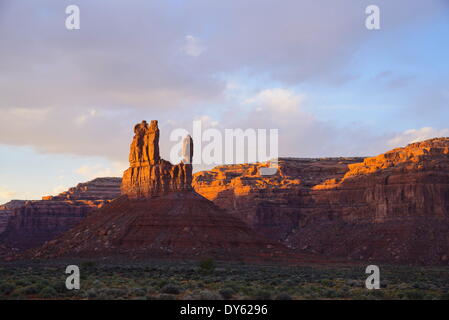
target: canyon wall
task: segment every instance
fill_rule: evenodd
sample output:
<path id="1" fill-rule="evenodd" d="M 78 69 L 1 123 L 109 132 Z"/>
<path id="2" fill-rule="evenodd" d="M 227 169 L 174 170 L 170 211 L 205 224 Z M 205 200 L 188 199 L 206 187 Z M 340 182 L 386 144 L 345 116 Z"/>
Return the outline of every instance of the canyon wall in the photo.
<path id="1" fill-rule="evenodd" d="M 416 263 L 448 263 L 449 245 L 449 138 L 439 138 L 411 144 L 404 148 L 398 148 L 381 155 L 364 159 L 358 158 L 316 159 L 280 159 L 278 172 L 269 178 L 259 174 L 260 168 L 268 164 L 220 166 L 212 170 L 195 174 L 193 183 L 196 191 L 246 221 L 254 228 L 299 250 L 356 260 L 383 260 L 391 262 Z"/>
<path id="2" fill-rule="evenodd" d="M 432 264 L 449 263 L 449 138 L 432 139 L 395 149 L 375 157 L 363 158 L 280 158 L 277 164 L 277 172 L 272 176 L 262 174 L 264 168 L 270 167 L 270 163 L 262 163 L 218 166 L 209 171 L 198 172 L 192 177 L 191 159 L 193 154 L 193 144 L 190 136 L 184 141 L 184 159 L 179 165 L 173 165 L 159 157 L 157 122 L 136 124 L 130 151 L 130 167 L 124 174 L 121 190 L 128 199 L 143 199 L 145 203 L 129 202 L 126 206 L 135 207 L 144 218 L 144 205 L 151 205 L 148 199 L 167 197 L 177 206 L 168 205 L 164 199 L 159 205 L 161 213 L 178 212 L 169 223 L 157 212 L 158 221 L 152 221 L 161 228 L 156 233 L 162 235 L 163 224 L 183 226 L 183 230 L 173 229 L 175 238 L 193 230 L 200 234 L 202 229 L 183 223 L 183 219 L 195 219 L 201 226 L 215 214 L 222 219 L 230 219 L 195 196 L 192 189 L 238 219 L 230 221 L 234 229 L 247 230 L 237 222 L 242 220 L 258 233 L 285 244 L 298 251 L 353 260 Z M 87 214 L 120 194 L 121 178 L 106 178 L 81 184 L 57 196 L 44 197 L 42 201 L 15 202 L 0 208 L 0 228 L 6 229 L 0 237 L 0 243 L 7 243 L 22 248 L 31 247 L 53 238 L 82 221 Z M 195 207 L 204 209 L 206 215 L 192 216 Z M 118 203 L 108 211 L 114 212 L 124 204 Z M 135 232 L 149 226 L 135 225 Z M 166 236 L 167 242 L 174 241 L 172 236 Z"/>
<path id="3" fill-rule="evenodd" d="M 226 209 L 234 215 L 242 219 L 259 232 L 277 240 L 283 240 L 294 230 L 304 223 L 308 218 L 306 212 L 308 206 L 317 210 L 320 210 L 314 203 L 308 203 L 303 200 L 308 194 L 313 186 L 322 183 L 330 178 L 335 179 L 341 178 L 349 170 L 347 165 L 359 162 L 364 158 L 324 158 L 318 159 L 280 158 L 277 163 L 277 174 L 266 176 L 261 173 L 263 169 L 269 167 L 271 163 L 263 163 L 217 166 L 213 170 L 199 172 L 194 175 L 193 185 L 196 191 L 222 208 Z"/>
<path id="4" fill-rule="evenodd" d="M 100 207 L 109 201 L 120 196 L 120 178 L 98 178 L 91 181 L 79 184 L 73 188 L 56 196 L 47 196 L 40 200 L 23 201 L 14 210 L 7 222 L 4 232 L 0 234 L 0 243 L 12 247 L 20 249 L 24 249 L 40 245 L 46 241 L 52 239 L 75 225 L 85 218 L 87 214 Z"/>
<path id="5" fill-rule="evenodd" d="M 131 144 L 129 160 L 130 168 L 124 172 L 123 181 L 121 188 L 123 196 L 106 204 L 74 227 L 41 247 L 26 253 L 27 257 L 36 258 L 73 257 L 105 258 L 114 257 L 124 257 L 130 259 L 164 257 L 162 258 L 203 259 L 208 256 L 220 259 L 240 260 L 273 258 L 277 260 L 281 258 L 291 259 L 295 255 L 283 245 L 265 238 L 249 227 L 242 221 L 195 192 L 191 186 L 192 174 L 193 141 L 189 135 L 183 142 L 183 161 L 175 166 L 159 157 L 159 131 L 156 120 L 148 124 L 144 121 L 134 127 L 134 137 Z"/>
<path id="6" fill-rule="evenodd" d="M 6 228 L 8 222 L 12 216 L 13 216 L 16 209 L 22 207 L 25 203 L 27 201 L 21 200 L 13 200 L 0 206 L 0 234 L 2 234 Z"/>

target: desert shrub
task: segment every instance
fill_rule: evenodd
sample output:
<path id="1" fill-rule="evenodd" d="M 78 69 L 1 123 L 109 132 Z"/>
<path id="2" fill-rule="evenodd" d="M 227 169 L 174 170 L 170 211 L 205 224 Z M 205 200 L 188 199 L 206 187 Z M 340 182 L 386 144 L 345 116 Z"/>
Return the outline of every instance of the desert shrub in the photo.
<path id="1" fill-rule="evenodd" d="M 211 259 L 205 259 L 207 260 L 200 261 L 199 266 L 200 271 L 203 272 L 207 273 L 215 271 L 216 265 L 214 260 L 210 258 Z"/>
<path id="2" fill-rule="evenodd" d="M 27 298 L 22 294 L 21 290 L 17 290 L 12 293 L 11 292 L 10 299 L 17 300 L 24 300 Z"/>
<path id="3" fill-rule="evenodd" d="M 259 300 L 270 300 L 271 298 L 271 293 L 269 291 L 265 290 L 257 290 L 253 295 L 254 299 Z"/>
<path id="4" fill-rule="evenodd" d="M 15 287 L 11 284 L 12 283 L 4 282 L 0 284 L 0 293 L 4 295 L 7 295 L 13 292 L 14 288 Z"/>
<path id="5" fill-rule="evenodd" d="M 141 288 L 133 288 L 131 291 L 131 295 L 138 296 L 145 296 L 146 294 L 147 293 L 145 289 Z"/>
<path id="6" fill-rule="evenodd" d="M 127 289 L 111 288 L 106 288 L 108 289 L 104 289 L 104 292 L 107 296 L 115 298 L 120 297 L 125 297 L 128 295 L 128 291 Z"/>
<path id="7" fill-rule="evenodd" d="M 449 291 L 448 291 L 446 292 L 445 292 L 440 295 L 440 299 L 445 300 L 449 300 Z"/>
<path id="8" fill-rule="evenodd" d="M 413 288 L 417 289 L 428 290 L 436 290 L 437 288 L 436 286 L 430 283 L 420 282 L 413 284 Z"/>
<path id="9" fill-rule="evenodd" d="M 80 264 L 80 268 L 83 269 L 93 269 L 91 268 L 95 267 L 95 262 L 93 261 L 85 261 Z"/>
<path id="10" fill-rule="evenodd" d="M 438 300 L 439 298 L 438 294 L 432 293 L 426 293 L 423 298 L 425 300 Z"/>
<path id="11" fill-rule="evenodd" d="M 97 298 L 98 294 L 98 292 L 95 288 L 91 288 L 87 290 L 85 296 L 86 294 L 86 297 L 90 299 L 94 299 Z"/>
<path id="12" fill-rule="evenodd" d="M 104 283 L 101 281 L 97 279 L 93 281 L 91 285 L 93 286 L 91 287 L 94 287 L 98 289 L 102 287 L 104 287 Z"/>
<path id="13" fill-rule="evenodd" d="M 415 300 L 420 300 L 424 299 L 424 293 L 418 290 L 407 290 L 400 294 L 400 296 L 402 299 Z"/>
<path id="14" fill-rule="evenodd" d="M 154 282 L 154 285 L 159 288 L 161 289 L 162 288 L 168 284 L 169 284 L 169 281 L 165 279 L 164 279 Z"/>
<path id="15" fill-rule="evenodd" d="M 223 298 L 222 297 L 218 292 L 207 290 L 203 290 L 201 291 L 197 291 L 193 293 L 186 296 L 185 299 L 186 300 L 220 300 Z"/>
<path id="16" fill-rule="evenodd" d="M 329 287 L 333 286 L 333 281 L 328 279 L 323 279 L 322 281 L 321 279 L 321 284 L 324 286 Z"/>
<path id="17" fill-rule="evenodd" d="M 41 289 L 36 285 L 30 285 L 32 286 L 28 286 L 22 289 L 21 292 L 22 293 L 26 295 L 31 295 L 39 293 Z"/>
<path id="18" fill-rule="evenodd" d="M 346 285 L 350 286 L 351 287 L 362 287 L 363 284 L 362 281 L 358 280 L 350 279 L 346 281 Z"/>
<path id="19" fill-rule="evenodd" d="M 235 293 L 235 290 L 231 288 L 224 288 L 219 291 L 219 292 L 222 297 L 227 300 L 232 299 Z"/>
<path id="20" fill-rule="evenodd" d="M 288 287 L 292 287 L 296 285 L 294 281 L 290 279 L 286 280 L 283 282 L 284 287 L 285 286 Z"/>
<path id="21" fill-rule="evenodd" d="M 31 282 L 27 280 L 23 279 L 20 279 L 15 281 L 16 286 L 26 287 L 27 286 L 31 285 Z"/>
<path id="22" fill-rule="evenodd" d="M 46 287 L 42 289 L 39 294 L 42 298 L 53 298 L 57 296 L 57 293 L 55 289 L 51 287 Z"/>
<path id="23" fill-rule="evenodd" d="M 285 293 L 279 293 L 276 297 L 275 299 L 278 300 L 293 300 L 292 298 L 289 294 Z"/>
<path id="24" fill-rule="evenodd" d="M 338 292 L 334 289 L 331 288 L 323 290 L 322 295 L 327 298 L 336 298 L 338 296 Z"/>
<path id="25" fill-rule="evenodd" d="M 269 280 L 268 283 L 273 286 L 276 286 L 281 284 L 283 282 L 279 279 L 271 279 L 273 280 Z"/>
<path id="26" fill-rule="evenodd" d="M 162 293 L 167 294 L 172 294 L 176 295 L 180 293 L 181 290 L 180 289 L 177 285 L 173 284 L 166 284 L 161 290 Z"/>
<path id="27" fill-rule="evenodd" d="M 176 300 L 176 296 L 172 294 L 162 294 L 160 295 L 159 295 L 158 299 L 161 300 Z"/>
<path id="28" fill-rule="evenodd" d="M 52 284 L 51 287 L 53 287 L 57 292 L 62 294 L 65 293 L 69 292 L 69 290 L 67 288 L 64 280 L 60 280 Z"/>

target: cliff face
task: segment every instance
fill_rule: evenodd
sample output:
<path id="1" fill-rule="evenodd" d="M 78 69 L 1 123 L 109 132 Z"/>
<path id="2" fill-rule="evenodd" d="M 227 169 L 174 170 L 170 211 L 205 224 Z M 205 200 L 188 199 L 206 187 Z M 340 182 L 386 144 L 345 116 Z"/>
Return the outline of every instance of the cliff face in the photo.
<path id="1" fill-rule="evenodd" d="M 56 196 L 43 197 L 43 200 L 21 202 L 21 205 L 15 208 L 2 234 L 0 234 L 0 242 L 11 247 L 22 249 L 38 246 L 47 241 L 66 231 L 78 223 L 85 218 L 87 214 L 100 207 L 109 201 L 120 196 L 120 178 L 98 178 L 89 182 L 79 184 L 75 187 Z"/>
<path id="2" fill-rule="evenodd" d="M 231 210 L 233 214 L 246 220 L 250 225 L 275 239 L 284 240 L 289 246 L 311 252 L 354 259 L 412 263 L 448 263 L 449 251 L 449 138 L 439 138 L 412 144 L 375 157 L 363 159 L 352 158 L 330 159 L 281 159 L 279 172 L 273 177 L 262 177 L 257 171 L 265 164 L 218 167 L 211 171 L 197 173 L 194 178 L 195 190 L 222 207 Z"/>
<path id="3" fill-rule="evenodd" d="M 121 178 L 111 177 L 113 178 L 97 178 L 88 182 L 83 183 L 79 183 L 76 187 L 71 188 L 67 191 L 63 192 L 56 196 L 46 196 L 41 199 L 43 200 L 52 200 L 56 201 L 63 200 L 82 200 L 86 201 L 93 200 L 91 201 L 104 200 L 111 200 L 117 198 L 120 194 Z"/>
<path id="4" fill-rule="evenodd" d="M 178 165 L 173 165 L 159 157 L 157 121 L 152 121 L 149 126 L 145 121 L 136 126 L 130 152 L 130 168 L 124 172 L 122 187 L 123 196 L 109 203 L 85 219 L 74 228 L 30 253 L 33 258 L 50 258 L 64 256 L 100 257 L 120 256 L 129 258 L 154 257 L 162 257 L 190 259 L 213 257 L 221 259 L 240 259 L 282 257 L 288 252 L 287 248 L 263 237 L 258 234 L 239 219 L 229 214 L 195 192 L 190 185 L 191 177 L 191 162 L 193 154 L 193 142 L 189 136 L 184 142 L 184 160 Z"/>
<path id="5" fill-rule="evenodd" d="M 439 138 L 411 144 L 404 148 L 398 148 L 376 157 L 366 158 L 363 162 L 349 165 L 349 170 L 341 179 L 329 180 L 312 188 L 315 201 L 330 207 L 332 212 L 347 221 L 360 223 L 365 222 L 376 223 L 399 219 L 415 218 L 419 217 L 444 219 L 449 218 L 449 138 Z"/>
<path id="6" fill-rule="evenodd" d="M 8 222 L 13 215 L 15 210 L 18 208 L 22 207 L 25 203 L 27 201 L 21 200 L 13 200 L 9 202 L 2 205 L 0 205 L 0 234 L 2 234 L 6 228 Z"/>
<path id="7" fill-rule="evenodd" d="M 411 144 L 404 148 L 398 148 L 376 157 L 367 158 L 363 162 L 350 165 L 347 173 L 340 179 L 331 179 L 313 187 L 308 200 L 320 206 L 324 212 L 314 210 L 309 212 L 310 223 L 290 235 L 287 241 L 292 245 L 333 256 L 342 256 L 354 260 L 383 260 L 391 262 L 405 262 L 430 264 L 449 263 L 449 138 L 439 138 Z"/>
<path id="8" fill-rule="evenodd" d="M 131 144 L 129 157 L 130 167 L 124 172 L 121 189 L 123 194 L 131 198 L 145 198 L 178 191 L 192 190 L 191 184 L 192 178 L 192 168 L 191 161 L 184 161 L 177 165 L 173 165 L 169 162 L 160 158 L 159 151 L 159 131 L 157 121 L 154 120 L 149 124 L 145 121 L 135 126 L 134 131 L 135 135 Z M 190 137 L 185 143 L 190 146 L 188 151 L 193 153 L 193 143 Z"/>
<path id="9" fill-rule="evenodd" d="M 269 176 L 261 175 L 263 168 L 269 167 L 269 163 L 263 163 L 219 166 L 210 171 L 199 172 L 194 175 L 193 186 L 196 191 L 222 208 L 227 210 L 236 216 L 242 219 L 260 233 L 277 240 L 283 240 L 295 229 L 302 225 L 307 218 L 305 212 L 309 206 L 315 206 L 309 201 L 303 201 L 314 185 L 321 183 L 330 178 L 336 179 L 343 177 L 348 170 L 348 164 L 356 163 L 363 160 L 363 158 L 336 158 L 314 159 L 281 158 L 278 162 L 278 170 L 276 174 Z"/>

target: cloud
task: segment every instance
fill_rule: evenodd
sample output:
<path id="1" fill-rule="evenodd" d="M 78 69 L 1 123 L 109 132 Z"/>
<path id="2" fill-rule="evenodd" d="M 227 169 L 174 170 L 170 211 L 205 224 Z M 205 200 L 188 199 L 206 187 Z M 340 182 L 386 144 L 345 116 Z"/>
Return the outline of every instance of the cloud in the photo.
<path id="1" fill-rule="evenodd" d="M 86 156 L 103 156 L 115 161 L 125 161 L 130 138 L 132 134 L 132 126 L 137 122 L 143 120 L 133 115 L 134 120 L 126 119 L 127 112 L 110 112 L 104 109 L 82 108 L 54 108 L 3 108 L 0 120 L 0 143 L 10 145 L 31 146 L 40 152 L 47 153 L 72 154 Z"/>
<path id="2" fill-rule="evenodd" d="M 185 38 L 185 44 L 181 49 L 185 54 L 193 57 L 197 57 L 201 55 L 206 49 L 206 46 L 203 45 L 201 40 L 198 38 L 191 35 L 187 35 Z"/>
<path id="3" fill-rule="evenodd" d="M 0 199 L 8 199 L 8 200 L 13 197 L 17 194 L 16 192 L 8 189 L 8 188 L 1 186 L 0 187 Z"/>
<path id="4" fill-rule="evenodd" d="M 99 165 L 84 165 L 76 169 L 75 173 L 83 177 L 90 179 L 94 179 L 100 177 L 120 177 L 123 175 L 123 171 L 127 168 L 126 164 L 118 162 L 113 162 L 111 167 L 106 167 L 103 165 L 97 164 Z"/>
<path id="5" fill-rule="evenodd" d="M 266 107 L 271 109 L 272 111 L 286 113 L 294 112 L 298 111 L 300 104 L 304 101 L 305 97 L 303 94 L 299 95 L 294 92 L 290 90 L 279 88 L 273 89 L 268 89 L 261 91 L 254 96 L 244 101 L 244 103 L 251 104 L 255 104 L 261 106 L 257 109 L 262 111 L 262 107 Z"/>
<path id="6" fill-rule="evenodd" d="M 154 1 L 135 0 L 131 6 L 119 0 L 97 1 L 80 0 L 77 4 L 81 11 L 81 30 L 69 31 L 64 28 L 66 3 L 47 0 L 25 4 L 18 1 L 3 0 L 6 4 L 0 22 L 0 37 L 2 44 L 0 55 L 0 97 L 0 108 L 13 106 L 40 108 L 44 107 L 73 108 L 98 106 L 120 108 L 142 108 L 148 111 L 160 108 L 179 108 L 220 99 L 226 84 L 218 78 L 217 74 L 237 72 L 246 67 L 253 75 L 266 74 L 283 84 L 297 84 L 310 79 L 334 79 L 336 74 L 346 74 L 345 67 L 358 45 L 365 40 L 368 31 L 363 27 L 364 9 L 371 2 L 367 0 L 346 0 L 345 4 L 323 0 L 309 1 L 285 0 L 281 6 L 272 1 L 260 0 L 239 2 L 229 1 L 218 4 L 203 0 L 195 0 L 179 7 L 164 0 Z M 390 30 L 408 23 L 417 23 L 441 9 L 444 3 L 436 0 L 422 1 L 402 1 L 383 3 L 383 28 Z M 202 39 L 207 37 L 207 55 L 203 55 L 205 47 Z M 182 49 L 186 56 L 179 55 L 180 40 Z M 202 59 L 189 59 L 201 55 Z"/>
<path id="7" fill-rule="evenodd" d="M 278 127 L 285 142 L 285 154 L 331 154 L 342 143 L 347 151 L 364 144 L 339 142 L 349 134 L 337 134 L 335 125 L 318 119 L 300 107 L 307 102 L 302 95 L 289 90 L 306 82 L 325 84 L 348 81 L 347 67 L 358 47 L 373 35 L 364 28 L 364 9 L 371 1 L 363 0 L 328 1 L 324 0 L 308 1 L 286 0 L 281 4 L 268 0 L 211 2 L 207 0 L 193 0 L 180 6 L 164 0 L 135 0 L 132 5 L 116 0 L 76 1 L 81 10 L 81 30 L 69 31 L 64 28 L 66 3 L 44 0 L 26 3 L 12 0 L 3 0 L 0 12 L 0 71 L 0 144 L 31 146 L 41 152 L 96 156 L 102 156 L 125 163 L 134 124 L 144 119 L 159 119 L 168 130 L 167 120 L 174 119 L 181 123 L 189 123 L 194 116 L 206 114 L 228 127 L 249 126 Z M 381 7 L 383 14 L 382 30 L 390 31 L 424 21 L 446 8 L 446 2 L 437 0 L 421 1 L 400 0 L 384 2 Z M 243 70 L 249 75 L 243 80 L 251 80 L 265 75 L 269 88 L 258 88 L 256 95 L 246 95 L 249 105 L 229 100 L 226 91 L 235 87 L 219 76 L 237 74 Z M 365 135 L 357 134 L 350 139 L 361 139 Z M 343 129 L 351 133 L 357 129 Z"/>
<path id="8" fill-rule="evenodd" d="M 62 185 L 59 185 L 53 189 L 52 190 L 52 195 L 57 195 L 67 190 L 67 188 L 66 187 Z"/>
<path id="9" fill-rule="evenodd" d="M 279 129 L 279 156 L 284 157 L 360 156 L 366 156 L 386 151 L 385 138 L 382 134 L 378 134 L 362 124 L 354 124 L 342 127 L 327 121 L 322 121 L 309 112 L 305 107 L 307 103 L 307 93 L 294 90 L 290 88 L 275 87 L 261 90 L 245 97 L 238 96 L 229 102 L 230 106 L 219 115 L 206 114 L 195 120 L 202 120 L 203 130 L 210 127 L 220 130 L 223 136 L 226 129 Z M 192 123 L 188 121 L 174 121 L 163 129 L 169 131 L 173 128 L 183 128 L 191 132 Z M 199 140 L 193 143 L 198 144 Z"/>
<path id="10" fill-rule="evenodd" d="M 449 137 L 449 129 L 437 129 L 430 127 L 423 127 L 419 129 L 410 129 L 403 132 L 388 140 L 388 145 L 393 148 L 398 147 L 406 146 L 408 144 L 429 139 L 439 137 Z"/>

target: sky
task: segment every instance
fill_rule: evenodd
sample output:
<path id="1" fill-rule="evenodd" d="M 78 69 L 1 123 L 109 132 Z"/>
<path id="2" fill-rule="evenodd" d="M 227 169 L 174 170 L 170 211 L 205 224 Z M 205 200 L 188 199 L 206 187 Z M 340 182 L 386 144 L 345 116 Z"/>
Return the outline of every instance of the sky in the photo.
<path id="1" fill-rule="evenodd" d="M 295 157 L 366 156 L 379 154 L 414 141 L 449 135 L 449 0 L 307 0 L 248 0 L 244 1 L 176 0 L 59 0 L 0 0 L 0 204 L 13 199 L 39 199 L 42 195 L 57 194 L 78 183 L 102 176 L 120 176 L 126 168 L 133 125 L 143 120 L 159 119 L 161 154 L 167 159 L 173 142 L 168 138 L 175 128 L 184 128 L 190 131 L 194 120 L 201 120 L 204 128 L 275 128 L 279 130 L 279 155 Z M 365 7 L 373 4 L 380 8 L 380 30 L 367 30 Z M 80 8 L 80 30 L 69 30 L 65 27 L 66 9 L 71 4 Z"/>

